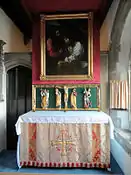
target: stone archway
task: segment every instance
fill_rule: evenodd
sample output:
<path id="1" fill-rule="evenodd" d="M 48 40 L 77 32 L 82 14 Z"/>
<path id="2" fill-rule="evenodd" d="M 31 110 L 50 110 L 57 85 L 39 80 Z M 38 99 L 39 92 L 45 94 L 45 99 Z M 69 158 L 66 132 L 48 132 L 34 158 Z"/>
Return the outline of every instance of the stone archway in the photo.
<path id="1" fill-rule="evenodd" d="M 113 25 L 111 37 L 111 44 L 109 54 L 109 60 L 108 65 L 109 75 L 108 79 L 111 80 L 128 80 L 128 67 L 131 50 L 131 39 L 130 35 L 131 27 L 131 1 L 129 0 L 121 0 L 117 11 L 115 20 Z M 130 174 L 131 169 L 128 165 L 131 163 L 129 159 L 131 153 L 130 144 L 130 138 L 128 114 L 129 114 L 127 110 L 112 110 L 111 108 L 110 112 L 110 116 L 111 116 L 115 126 L 115 138 L 118 142 L 112 142 L 113 146 L 111 146 L 111 151 L 114 157 L 121 168 L 125 174 Z M 120 161 L 119 153 L 117 150 L 120 145 L 121 145 L 121 149 L 120 147 L 121 152 L 123 152 L 122 157 L 127 158 L 127 160 L 126 164 L 124 164 L 125 162 L 124 161 Z"/>
<path id="2" fill-rule="evenodd" d="M 22 66 L 26 67 L 30 69 L 32 69 L 31 54 L 32 53 L 5 53 L 4 60 L 5 71 L 7 74 L 7 71 L 17 66 Z"/>
<path id="3" fill-rule="evenodd" d="M 127 0 L 121 0 L 118 8 L 113 26 L 111 36 L 111 45 L 109 53 L 108 69 L 109 73 L 108 74 L 108 80 L 128 80 L 128 67 L 131 50 L 131 39 L 130 35 L 131 27 L 131 1 Z M 129 129 L 128 112 L 128 111 L 115 110 L 110 110 L 110 114 L 113 120 L 116 127 L 124 129 Z"/>
<path id="4" fill-rule="evenodd" d="M 131 29 L 131 24 L 130 26 L 131 20 L 131 1 L 127 0 L 121 0 L 118 8 L 113 26 L 111 34 L 111 45 L 109 53 L 108 70 L 108 80 L 127 80 L 128 70 L 128 64 L 130 55 L 131 41 L 130 33 Z M 124 129 L 128 129 L 129 128 L 128 119 L 128 111 L 114 110 L 110 110 L 110 114 L 116 126 Z M 108 104 L 110 103 L 109 101 Z M 118 117 L 121 116 L 123 117 Z"/>
<path id="5" fill-rule="evenodd" d="M 6 94 L 6 131 L 6 142 L 7 150 L 16 150 L 17 141 L 17 137 L 15 128 L 14 127 L 17 121 L 19 116 L 30 111 L 32 108 L 32 70 L 24 66 L 19 65 L 10 69 L 7 73 Z"/>
<path id="6" fill-rule="evenodd" d="M 131 24 L 131 1 L 122 1 L 120 2 L 120 6 L 118 9 L 112 32 L 112 36 L 111 34 L 112 40 L 111 49 L 109 53 L 109 63 L 108 61 L 109 67 L 109 81 L 112 80 L 128 80 L 128 65 L 130 56 L 131 44 L 131 39 L 130 35 L 131 27 L 130 22 Z M 128 111 L 114 110 L 110 110 L 110 114 L 113 120 L 116 127 L 119 127 L 123 129 L 129 129 L 128 112 Z"/>
<path id="7" fill-rule="evenodd" d="M 0 62 L 1 63 L 0 66 L 0 78 L 1 82 L 0 93 L 0 101 L 4 101 L 5 98 L 6 100 L 6 75 L 8 71 L 9 70 L 13 68 L 18 66 L 22 66 L 26 67 L 30 69 L 32 69 L 31 53 L 7 53 L 3 54 L 2 52 Z"/>
<path id="8" fill-rule="evenodd" d="M 0 128 L 1 135 L 0 144 L 0 152 L 2 149 L 6 149 L 6 119 L 7 115 L 6 108 L 7 101 L 6 96 L 6 79 L 8 70 L 12 69 L 13 68 L 18 66 L 22 66 L 26 67 L 32 70 L 31 53 L 4 53 L 3 51 L 3 47 L 2 47 L 0 47 L 0 105 L 0 109 L 2 109 L 0 112 L 0 117 L 1 121 Z M 0 41 L 0 46 L 2 42 L 2 46 L 4 45 L 4 42 L 2 41 Z"/>
<path id="9" fill-rule="evenodd" d="M 111 34 L 111 39 L 109 55 L 109 62 L 108 66 L 109 70 L 109 80 L 116 79 L 120 79 L 119 74 L 117 74 L 117 68 L 119 65 L 119 53 L 121 52 L 122 48 L 121 42 L 122 34 L 124 30 L 125 24 L 131 8 L 131 1 L 127 0 L 121 0 L 119 4 L 119 5 L 114 22 Z"/>
<path id="10" fill-rule="evenodd" d="M 118 53 L 118 62 L 116 66 L 116 70 L 119 75 L 120 80 L 127 80 L 127 73 L 129 60 L 130 56 L 131 42 L 130 32 L 131 30 L 131 8 L 130 11 L 129 11 L 124 24 L 120 39 L 120 49 Z"/>

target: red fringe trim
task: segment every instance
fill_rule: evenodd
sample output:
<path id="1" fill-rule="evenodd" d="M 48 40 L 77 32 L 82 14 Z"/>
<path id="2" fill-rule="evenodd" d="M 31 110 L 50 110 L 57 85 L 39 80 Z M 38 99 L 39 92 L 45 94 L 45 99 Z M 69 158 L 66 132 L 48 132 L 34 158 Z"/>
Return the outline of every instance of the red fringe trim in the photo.
<path id="1" fill-rule="evenodd" d="M 47 162 L 31 161 L 22 161 L 24 162 L 20 162 L 20 166 L 22 167 L 23 166 L 28 166 L 43 167 L 72 167 L 70 168 L 75 167 L 83 168 L 81 167 L 86 168 L 96 168 L 94 167 L 99 168 L 110 168 L 110 164 L 96 163 L 76 163 L 70 162 L 64 163 L 66 162 L 61 163 L 55 162 Z"/>

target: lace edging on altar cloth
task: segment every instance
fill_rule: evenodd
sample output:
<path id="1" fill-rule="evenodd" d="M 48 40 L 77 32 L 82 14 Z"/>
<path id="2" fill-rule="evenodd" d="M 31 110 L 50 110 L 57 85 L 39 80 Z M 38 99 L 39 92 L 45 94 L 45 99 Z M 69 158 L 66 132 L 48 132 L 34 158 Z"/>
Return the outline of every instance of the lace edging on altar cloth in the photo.
<path id="1" fill-rule="evenodd" d="M 26 123 L 70 123 L 75 124 L 86 123 L 91 124 L 96 123 L 100 124 L 109 123 L 110 127 L 110 135 L 111 139 L 114 139 L 114 126 L 111 117 L 105 113 L 101 111 L 100 112 L 96 111 L 66 111 L 68 112 L 60 111 L 38 111 L 34 112 L 30 111 L 30 112 L 24 114 L 20 116 L 19 117 L 16 124 L 15 124 L 17 136 L 21 134 L 21 123 L 25 122 Z"/>

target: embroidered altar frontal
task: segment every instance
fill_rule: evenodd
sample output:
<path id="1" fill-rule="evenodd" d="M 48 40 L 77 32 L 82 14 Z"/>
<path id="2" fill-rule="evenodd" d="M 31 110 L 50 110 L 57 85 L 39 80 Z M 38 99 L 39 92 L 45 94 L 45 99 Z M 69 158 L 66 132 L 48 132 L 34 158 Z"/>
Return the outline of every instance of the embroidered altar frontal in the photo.
<path id="1" fill-rule="evenodd" d="M 110 167 L 110 139 L 109 125 L 104 123 L 102 124 L 65 124 L 37 123 L 39 124 L 33 123 L 21 123 L 21 129 L 22 131 L 20 137 L 20 166 L 27 166 L 50 167 L 84 167 L 89 168 L 93 167 L 106 168 Z"/>

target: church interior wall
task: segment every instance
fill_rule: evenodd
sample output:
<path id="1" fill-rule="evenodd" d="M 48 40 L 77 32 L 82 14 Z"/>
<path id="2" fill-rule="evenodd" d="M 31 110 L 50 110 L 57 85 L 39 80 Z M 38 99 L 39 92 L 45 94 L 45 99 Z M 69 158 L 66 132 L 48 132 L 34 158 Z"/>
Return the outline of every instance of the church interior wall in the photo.
<path id="1" fill-rule="evenodd" d="M 2 21 L 3 25 L 3 28 L 1 25 L 2 30 L 0 32 L 0 37 L 7 43 L 4 47 L 4 52 L 25 52 L 30 51 L 32 50 L 31 46 L 31 42 L 27 47 L 23 43 L 23 37 L 21 33 L 17 27 L 14 24 L 6 15 L 3 11 L 3 10 L 0 9 L 0 17 Z M 108 54 L 107 49 L 103 48 L 104 45 L 105 47 L 105 42 L 104 44 L 100 46 L 101 54 L 100 60 L 101 66 L 100 64 L 100 68 L 101 96 L 101 110 L 107 113 L 108 113 L 108 104 L 107 100 L 108 92 L 107 88 L 108 86 Z M 34 84 L 37 83 L 39 84 L 40 61 L 40 57 L 39 53 L 40 45 L 39 36 L 35 34 L 39 32 L 40 28 L 39 27 L 39 20 L 34 27 L 34 33 L 33 37 L 35 38 L 33 45 L 34 49 L 36 51 L 33 55 L 33 64 L 37 66 L 33 66 L 33 76 L 33 80 Z M 2 136 L 0 138 L 2 139 L 0 142 L 0 147 L 1 149 L 6 148 L 6 136 L 5 138 L 6 132 L 6 96 L 4 102 L 0 102 L 0 108 L 3 109 L 0 113 L 1 119 L 1 124 L 2 126 L 0 127 Z M 94 54 L 94 58 L 97 58 L 97 61 L 99 60 L 99 33 L 98 31 L 94 31 L 95 35 L 94 40 L 95 38 L 95 43 Z M 100 40 L 102 38 L 106 37 L 107 32 L 103 32 L 103 28 L 106 29 L 102 26 L 100 33 Z M 99 79 L 99 73 L 97 74 L 96 72 L 96 76 L 98 75 L 95 82 L 97 83 Z M 117 3 L 115 2 L 113 9 L 115 13 L 115 7 Z M 12 40 L 13 47 L 10 47 L 11 42 Z M 99 63 L 100 62 L 94 62 L 98 65 Z M 17 41 L 17 45 L 14 45 L 13 43 L 16 43 Z M 37 68 L 37 69 L 34 68 L 38 67 Z"/>
<path id="2" fill-rule="evenodd" d="M 100 49 L 101 53 L 100 60 L 100 72 L 101 94 L 101 110 L 107 113 L 109 113 L 109 102 L 108 83 L 108 54 L 110 46 L 110 37 L 112 29 L 116 14 L 120 0 L 114 0 L 111 6 L 103 23 L 100 29 Z"/>
<path id="3" fill-rule="evenodd" d="M 101 82 L 104 81 L 102 75 L 103 77 L 103 72 L 107 74 L 107 72 L 108 72 L 109 80 L 127 80 L 127 76 L 128 64 L 130 52 L 131 43 L 129 35 L 130 27 L 130 21 L 131 16 L 129 14 L 125 21 L 125 24 L 122 31 L 123 31 L 121 34 L 121 39 L 119 42 L 115 43 L 114 41 L 116 40 L 116 36 L 112 38 L 110 33 L 114 33 L 113 24 L 116 23 L 115 18 L 116 18 L 116 14 L 120 1 L 118 1 L 114 0 L 110 9 L 100 30 L 100 48 L 101 52 L 102 53 L 106 52 L 108 56 L 104 57 L 110 60 L 105 62 L 108 62 L 106 63 L 103 62 L 104 58 L 102 58 L 102 55 L 104 54 L 101 54 Z M 117 116 L 120 116 L 120 112 L 118 109 L 118 111 L 110 111 L 112 116 L 115 116 L 117 112 Z M 124 121 L 122 123 L 122 128 L 127 129 L 127 123 L 123 123 Z M 119 34 L 119 26 L 118 24 L 116 31 L 116 35 Z M 115 57 L 117 57 L 115 53 L 112 51 L 114 48 L 116 53 L 118 53 L 118 58 Z M 124 119 L 127 118 L 127 112 L 126 110 Z M 122 117 L 124 114 L 124 113 L 122 110 L 121 113 Z M 119 20 L 123 22 L 121 19 L 117 19 L 117 23 Z M 109 68 L 109 72 L 108 70 L 107 65 L 108 63 Z M 103 92 L 104 90 L 105 89 L 100 90 Z M 108 97 L 107 96 L 106 101 L 108 100 Z M 111 46 L 112 50 L 110 48 Z"/>
<path id="4" fill-rule="evenodd" d="M 124 22 L 123 30 L 122 30 L 119 43 L 116 44 L 120 47 L 117 50 L 117 54 L 118 56 L 115 60 L 114 58 L 113 64 L 111 61 L 110 64 L 113 65 L 112 69 L 110 65 L 110 69 L 109 74 L 110 80 L 116 79 L 117 80 L 127 80 L 128 82 L 128 65 L 130 57 L 131 39 L 129 35 L 129 33 L 131 29 L 130 23 L 131 19 L 131 12 L 130 10 Z M 122 124 L 121 125 L 120 127 L 123 129 L 129 129 L 128 112 L 129 111 L 125 111 L 117 110 L 117 114 L 114 115 L 117 116 L 113 118 L 116 119 L 117 117 L 120 118 L 121 122 L 118 122 Z M 114 116 L 113 113 L 112 109 L 111 111 L 111 115 Z M 118 127 L 116 121 L 116 127 Z M 110 59 L 112 58 L 111 56 Z M 114 69 L 115 66 L 115 70 Z"/>
<path id="5" fill-rule="evenodd" d="M 131 154 L 131 150 L 127 148 L 127 150 L 125 149 L 126 145 L 124 140 L 128 139 L 126 137 L 123 139 L 117 138 L 119 133 L 118 131 L 121 130 L 125 131 L 126 130 L 130 130 L 129 114 L 128 110 L 114 110 L 108 108 L 111 101 L 107 100 L 109 99 L 109 84 L 110 80 L 127 80 L 128 82 L 128 66 L 130 57 L 131 49 L 131 39 L 130 34 L 131 26 L 130 28 L 131 14 L 130 10 L 131 8 L 131 2 L 129 1 L 118 1 L 114 0 L 100 31 L 100 47 L 101 53 L 107 52 L 108 61 L 103 62 L 104 58 L 103 59 L 101 55 L 101 93 L 105 95 L 101 97 L 101 104 L 102 110 L 104 110 L 108 112 L 108 109 L 109 109 L 109 113 L 112 119 L 115 126 L 115 131 L 116 129 L 118 133 L 116 134 L 116 140 L 111 140 L 111 151 L 113 156 L 125 174 L 130 174 L 131 170 L 130 166 L 131 162 L 130 156 Z M 107 80 L 103 79 L 104 78 L 103 73 L 108 74 L 108 76 Z M 129 140 L 127 140 L 128 145 L 129 147 Z M 104 106 L 102 102 L 102 101 L 104 100 Z M 106 92 L 107 90 L 107 94 L 106 96 Z M 107 107 L 106 109 L 106 105 L 107 103 Z M 108 68 L 107 66 L 108 63 Z"/>
<path id="6" fill-rule="evenodd" d="M 126 80 L 128 83 L 128 66 L 130 57 L 131 39 L 130 35 L 131 25 L 130 27 L 131 19 L 131 11 L 130 13 L 131 5 L 131 1 L 121 1 L 118 8 L 113 26 L 111 34 L 111 43 L 109 53 L 109 59 L 108 64 L 109 62 L 108 68 L 109 74 L 109 81 L 112 80 Z M 129 122 L 129 114 L 128 110 L 122 110 L 118 109 L 116 110 L 110 109 L 109 113 L 112 118 L 113 121 L 115 126 L 115 136 L 116 140 L 112 141 L 111 150 L 112 153 L 117 162 L 125 174 L 130 174 L 131 170 L 130 166 L 131 162 L 131 156 L 130 158 L 131 153 L 131 149 L 129 149 L 130 145 L 130 137 L 126 137 L 131 134 L 130 133 Z M 126 151 L 126 141 L 128 144 L 128 148 Z M 124 131 L 125 135 L 121 135 L 122 131 Z M 118 136 L 122 136 L 120 137 L 118 139 Z"/>
<path id="7" fill-rule="evenodd" d="M 108 91 L 109 89 L 109 81 L 111 78 L 120 79 L 127 79 L 126 69 L 127 71 L 127 62 L 123 62 L 123 58 L 125 54 L 129 57 L 127 53 L 126 46 L 127 43 L 122 43 L 122 49 L 119 55 L 120 60 L 119 61 L 112 58 L 108 58 L 108 52 L 110 52 L 110 40 L 111 32 L 113 27 L 113 23 L 115 19 L 116 12 L 119 4 L 119 0 L 114 0 L 110 10 L 104 22 L 100 31 L 100 48 L 99 45 L 99 32 L 94 30 L 95 37 L 94 38 L 95 47 L 94 48 L 94 67 L 97 67 L 95 74 L 94 80 L 96 80 L 91 83 L 101 83 L 101 108 L 104 112 L 109 113 L 109 105 L 108 101 L 109 95 Z M 26 52 L 31 51 L 31 45 L 27 46 L 24 46 L 22 33 L 19 30 L 10 19 L 6 16 L 4 12 L 0 8 L 0 21 L 2 21 L 0 27 L 0 38 L 6 42 L 4 49 L 5 52 Z M 40 84 L 39 78 L 40 72 L 40 42 L 38 34 L 40 30 L 39 21 L 35 24 L 33 31 L 33 50 L 36 50 L 33 53 L 33 70 L 32 74 L 33 80 L 33 84 Z M 127 172 L 131 171 L 129 165 L 130 161 L 130 157 L 120 145 L 115 141 L 111 143 L 111 147 L 112 153 L 114 157 L 124 172 L 128 173 Z M 0 116 L 0 150 L 1 150 L 6 148 L 6 94 L 4 100 L 0 102 Z M 110 110 L 110 114 L 116 125 L 124 129 L 128 128 L 128 124 L 125 120 L 128 116 L 128 111 L 121 111 L 117 110 L 117 111 Z M 127 37 L 129 38 L 130 31 L 126 31 Z M 6 81 L 4 84 L 5 95 L 6 93 Z M 119 73 L 125 69 L 125 74 L 121 74 Z M 101 51 L 101 56 L 99 59 L 99 48 Z M 114 71 L 114 66 L 110 66 L 114 64 L 116 69 Z M 129 25 L 127 30 L 130 30 Z M 109 63 L 111 59 L 112 63 Z M 108 67 L 110 68 L 108 73 Z M 100 76 L 98 75 L 100 70 Z M 125 160 L 127 164 L 125 166 Z M 100 67 L 97 65 L 101 64 Z M 16 45 L 13 43 L 17 43 Z M 120 158 L 122 159 L 120 162 Z M 129 46 L 128 51 L 129 53 Z"/>
<path id="8" fill-rule="evenodd" d="M 6 15 L 4 11 L 0 8 L 0 19 L 1 23 L 0 28 L 0 40 L 2 40 L 7 43 L 4 46 L 4 52 L 10 53 L 14 53 L 18 52 L 22 53 L 31 51 L 31 43 L 30 41 L 29 45 L 25 46 L 23 40 L 23 35 L 20 31 L 15 25 L 10 18 Z M 0 71 L 0 76 L 3 76 L 4 80 L 3 84 L 0 84 L 0 86 L 2 86 L 4 98 L 1 102 L 0 100 L 0 152 L 2 149 L 6 149 L 6 72 L 1 72 L 1 68 Z M 15 65 L 17 63 L 12 60 Z"/>
<path id="9" fill-rule="evenodd" d="M 0 8 L 0 19 L 1 23 L 0 28 L 0 39 L 4 41 L 5 43 L 6 41 L 6 44 L 4 48 L 4 51 L 7 52 L 29 52 L 27 51 L 31 50 L 31 44 L 27 45 L 29 46 L 24 45 L 23 39 L 23 35 L 20 31 L 15 25 L 10 18 L 6 15 L 4 11 Z"/>

